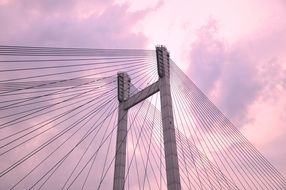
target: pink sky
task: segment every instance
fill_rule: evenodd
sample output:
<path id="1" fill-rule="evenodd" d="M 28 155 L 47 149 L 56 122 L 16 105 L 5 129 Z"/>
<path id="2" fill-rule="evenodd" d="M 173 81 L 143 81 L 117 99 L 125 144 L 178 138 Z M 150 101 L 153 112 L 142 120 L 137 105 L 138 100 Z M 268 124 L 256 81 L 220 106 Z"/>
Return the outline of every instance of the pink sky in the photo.
<path id="1" fill-rule="evenodd" d="M 151 0 L 134 0 L 100 1 L 88 0 L 84 1 L 68 0 L 57 1 L 49 0 L 40 1 L 36 0 L 0 0 L 0 45 L 24 45 L 76 47 L 111 48 L 143 48 L 154 49 L 155 44 L 165 44 L 171 53 L 171 57 L 226 115 L 240 128 L 242 132 L 285 177 L 286 173 L 285 149 L 286 139 L 285 112 L 286 106 L 286 13 L 286 2 L 282 0 L 242 0 L 238 1 L 222 0 L 217 1 L 205 0 L 196 1 L 184 0 Z"/>

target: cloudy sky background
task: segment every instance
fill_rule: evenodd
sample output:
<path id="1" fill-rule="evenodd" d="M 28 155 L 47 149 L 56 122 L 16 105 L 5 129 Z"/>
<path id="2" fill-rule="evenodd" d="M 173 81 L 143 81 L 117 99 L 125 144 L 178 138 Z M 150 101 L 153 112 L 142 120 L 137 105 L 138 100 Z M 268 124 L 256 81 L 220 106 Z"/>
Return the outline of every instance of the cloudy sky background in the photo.
<path id="1" fill-rule="evenodd" d="M 282 0 L 220 0 L 216 1 L 206 0 L 195 1 L 185 0 L 144 0 L 106 0 L 102 1 L 88 0 L 83 1 L 71 0 L 0 0 L 0 45 L 9 45 L 72 47 L 113 48 L 129 48 L 152 49 L 158 44 L 165 44 L 171 53 L 171 57 L 225 114 L 239 127 L 242 132 L 277 168 L 282 174 L 286 175 L 285 147 L 286 141 L 286 112 L 286 53 L 286 1 Z"/>

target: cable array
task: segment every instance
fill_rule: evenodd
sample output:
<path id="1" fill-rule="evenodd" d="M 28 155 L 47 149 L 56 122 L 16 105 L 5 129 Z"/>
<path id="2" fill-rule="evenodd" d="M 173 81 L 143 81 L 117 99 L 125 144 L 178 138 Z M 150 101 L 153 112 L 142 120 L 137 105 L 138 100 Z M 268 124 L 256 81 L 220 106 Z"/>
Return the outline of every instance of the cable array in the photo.
<path id="1" fill-rule="evenodd" d="M 101 189 L 110 188 L 110 178 L 113 178 L 113 169 L 115 150 L 115 142 L 117 123 L 118 102 L 117 97 L 117 72 L 128 72 L 132 80 L 131 95 L 157 80 L 155 56 L 154 51 L 144 50 L 109 50 L 74 48 L 54 48 L 7 46 L 0 46 L 1 61 L 0 92 L 1 99 L 0 104 L 0 183 L 1 189 L 88 189 L 93 186 Z"/>
<path id="2" fill-rule="evenodd" d="M 114 172 L 116 134 L 118 122 L 117 72 L 127 72 L 131 79 L 130 97 L 157 81 L 158 77 L 155 51 L 146 50 L 70 48 L 7 46 L 0 46 L 0 172 L 0 189 L 111 189 Z M 203 190 L 214 189 L 266 189 L 286 189 L 286 180 L 239 131 L 180 69 L 175 63 L 171 60 L 171 90 L 177 145 L 181 184 L 183 189 L 199 189 Z M 163 142 L 163 129 L 160 108 L 160 94 L 157 93 L 128 110 L 127 146 L 127 152 L 125 179 L 125 189 L 167 189 L 166 171 Z"/>
<path id="3" fill-rule="evenodd" d="M 195 176 L 191 177 L 192 181 L 197 180 L 197 184 L 194 189 L 285 189 L 286 180 L 259 152 L 239 131 L 187 76 L 172 61 L 171 68 L 171 86 L 173 102 L 173 107 L 177 129 L 177 139 L 179 155 L 185 155 L 186 161 L 180 162 L 180 171 L 184 170 L 189 171 L 197 171 Z M 190 174 L 185 176 L 181 174 L 183 178 L 189 178 Z"/>

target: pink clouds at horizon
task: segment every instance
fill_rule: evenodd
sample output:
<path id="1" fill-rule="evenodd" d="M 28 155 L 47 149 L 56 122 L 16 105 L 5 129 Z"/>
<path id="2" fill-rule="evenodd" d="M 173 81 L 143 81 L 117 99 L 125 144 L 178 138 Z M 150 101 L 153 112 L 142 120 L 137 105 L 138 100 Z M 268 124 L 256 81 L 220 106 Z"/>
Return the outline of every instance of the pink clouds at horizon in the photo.
<path id="1" fill-rule="evenodd" d="M 165 44 L 170 51 L 172 58 L 207 95 L 241 129 L 244 135 L 286 176 L 286 169 L 284 144 L 286 144 L 285 113 L 286 103 L 285 99 L 286 93 L 286 20 L 286 4 L 284 0 L 265 1 L 255 0 L 229 1 L 225 0 L 213 1 L 208 0 L 196 1 L 181 0 L 171 1 L 139 1 L 126 0 L 108 1 L 47 1 L 25 0 L 21 1 L 11 0 L 0 0 L 0 7 L 0 43 L 7 45 L 69 46 L 103 48 L 144 48 L 153 49 L 156 44 Z"/>

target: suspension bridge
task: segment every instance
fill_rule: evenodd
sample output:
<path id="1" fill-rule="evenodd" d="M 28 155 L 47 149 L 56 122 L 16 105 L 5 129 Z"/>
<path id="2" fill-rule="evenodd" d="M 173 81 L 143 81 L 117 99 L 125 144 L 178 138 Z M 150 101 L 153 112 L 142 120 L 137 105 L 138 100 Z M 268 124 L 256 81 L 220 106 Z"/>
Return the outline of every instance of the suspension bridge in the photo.
<path id="1" fill-rule="evenodd" d="M 166 189 L 170 190 L 187 189 L 195 189 L 206 190 L 210 189 L 277 190 L 286 189 L 286 180 L 272 164 L 258 151 L 228 119 L 184 73 L 169 56 L 168 50 L 161 45 L 154 50 L 109 49 L 67 48 L 11 46 L 0 46 L 0 185 L 0 189 L 112 189 L 116 190 L 131 189 Z"/>

